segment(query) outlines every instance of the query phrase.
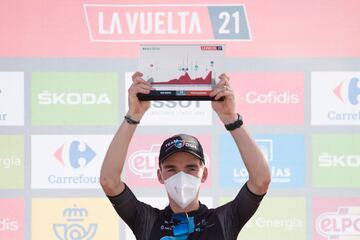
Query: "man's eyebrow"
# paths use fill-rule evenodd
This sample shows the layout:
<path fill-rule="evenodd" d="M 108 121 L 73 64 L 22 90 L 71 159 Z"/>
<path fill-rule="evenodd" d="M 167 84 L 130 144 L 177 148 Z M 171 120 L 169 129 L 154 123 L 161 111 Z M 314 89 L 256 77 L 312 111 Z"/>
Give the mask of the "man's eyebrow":
<path fill-rule="evenodd" d="M 193 168 L 194 167 L 198 168 L 199 166 L 196 164 L 190 164 L 186 165 L 186 168 Z"/>
<path fill-rule="evenodd" d="M 169 169 L 170 168 L 176 168 L 176 166 L 171 164 L 166 164 L 162 167 Z"/>

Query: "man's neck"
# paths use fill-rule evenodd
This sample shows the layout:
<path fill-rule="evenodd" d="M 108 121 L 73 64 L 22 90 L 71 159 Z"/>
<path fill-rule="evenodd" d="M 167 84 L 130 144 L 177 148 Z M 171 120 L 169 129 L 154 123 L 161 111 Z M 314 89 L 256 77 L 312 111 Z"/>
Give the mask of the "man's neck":
<path fill-rule="evenodd" d="M 174 201 L 170 200 L 169 204 L 171 209 L 174 213 L 187 213 L 193 211 L 198 210 L 200 206 L 199 200 L 197 199 L 196 199 L 192 202 L 185 208 L 184 209 L 177 205 Z"/>

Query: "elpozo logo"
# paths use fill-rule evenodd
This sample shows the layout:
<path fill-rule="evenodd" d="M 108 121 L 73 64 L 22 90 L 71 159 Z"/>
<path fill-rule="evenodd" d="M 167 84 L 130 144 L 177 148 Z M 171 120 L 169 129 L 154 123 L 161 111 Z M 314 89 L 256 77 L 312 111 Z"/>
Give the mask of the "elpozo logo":
<path fill-rule="evenodd" d="M 129 157 L 129 167 L 131 172 L 136 175 L 143 179 L 156 179 L 157 177 L 157 173 L 159 157 L 159 153 L 161 146 L 160 144 L 152 144 L 149 149 L 144 149 L 133 152 Z M 209 167 L 210 162 L 208 157 L 204 152 L 206 166 Z"/>
<path fill-rule="evenodd" d="M 312 72 L 312 124 L 345 125 L 360 125 L 360 72 Z"/>
<path fill-rule="evenodd" d="M 347 239 L 350 237 L 351 239 L 360 238 L 360 207 L 356 206 L 343 206 L 338 208 L 337 212 L 324 212 L 317 218 L 316 223 L 316 229 L 317 233 L 324 237 L 328 239 Z"/>

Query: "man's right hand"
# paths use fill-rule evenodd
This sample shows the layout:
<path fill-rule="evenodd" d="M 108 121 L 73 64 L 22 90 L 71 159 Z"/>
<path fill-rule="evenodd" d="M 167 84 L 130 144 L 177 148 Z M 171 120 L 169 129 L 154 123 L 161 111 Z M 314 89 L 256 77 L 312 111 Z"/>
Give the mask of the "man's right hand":
<path fill-rule="evenodd" d="M 138 93 L 149 94 L 150 90 L 154 90 L 156 89 L 152 88 L 150 83 L 146 81 L 142 78 L 143 74 L 139 72 L 137 72 L 132 75 L 132 79 L 133 83 L 132 84 L 128 90 L 128 98 L 129 110 L 127 114 L 129 116 L 134 120 L 139 121 L 140 121 L 143 115 L 150 107 L 150 101 L 139 101 L 138 97 L 137 96 Z"/>

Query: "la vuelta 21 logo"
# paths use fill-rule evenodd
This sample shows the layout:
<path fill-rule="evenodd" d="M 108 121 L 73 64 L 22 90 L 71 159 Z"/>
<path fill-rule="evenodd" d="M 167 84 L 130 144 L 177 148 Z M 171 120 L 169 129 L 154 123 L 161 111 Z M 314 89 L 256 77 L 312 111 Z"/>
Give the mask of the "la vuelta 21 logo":
<path fill-rule="evenodd" d="M 317 218 L 316 225 L 316 229 L 319 234 L 327 239 L 340 239 L 338 240 L 345 239 L 360 239 L 360 207 L 348 206 L 338 208 L 337 212 L 326 212 L 322 214 Z"/>
<path fill-rule="evenodd" d="M 226 40 L 251 41 L 251 33 L 245 7 L 243 4 L 216 5 L 194 4 L 152 4 L 126 5 L 94 4 L 84 4 L 85 17 L 91 41 L 98 42 L 120 42 L 124 41 L 129 42 L 164 41 L 199 41 Z"/>

